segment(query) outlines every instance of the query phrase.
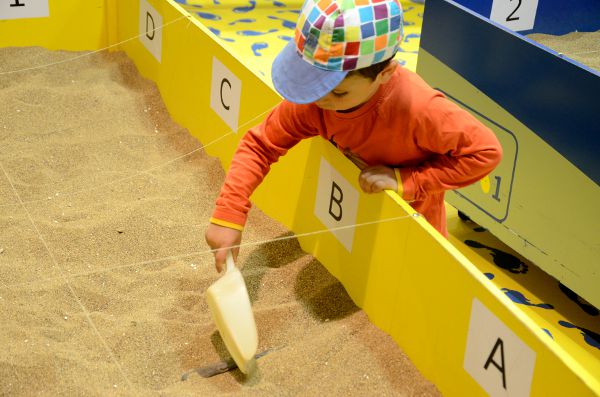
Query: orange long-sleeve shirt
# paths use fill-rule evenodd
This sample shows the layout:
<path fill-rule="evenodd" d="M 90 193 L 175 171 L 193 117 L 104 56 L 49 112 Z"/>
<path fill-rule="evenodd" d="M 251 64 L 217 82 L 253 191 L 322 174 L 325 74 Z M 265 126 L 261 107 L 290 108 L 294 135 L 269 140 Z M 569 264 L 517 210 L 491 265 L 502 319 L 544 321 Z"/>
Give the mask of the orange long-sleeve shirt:
<path fill-rule="evenodd" d="M 319 135 L 335 143 L 338 148 L 359 158 L 368 165 L 386 165 L 397 169 L 396 175 L 400 176 L 399 193 L 441 233 L 447 236 L 444 201 L 444 192 L 474 183 L 492 171 L 501 159 L 502 149 L 494 133 L 466 111 L 460 108 L 424 82 L 416 73 L 397 66 L 391 79 L 379 89 L 370 100 L 356 110 L 344 113 L 322 109 L 313 104 L 299 105 L 284 101 L 276 107 L 260 125 L 249 130 L 242 139 L 235 154 L 216 203 L 211 222 L 242 230 L 251 206 L 249 197 L 268 172 L 271 165 L 301 140 Z"/>

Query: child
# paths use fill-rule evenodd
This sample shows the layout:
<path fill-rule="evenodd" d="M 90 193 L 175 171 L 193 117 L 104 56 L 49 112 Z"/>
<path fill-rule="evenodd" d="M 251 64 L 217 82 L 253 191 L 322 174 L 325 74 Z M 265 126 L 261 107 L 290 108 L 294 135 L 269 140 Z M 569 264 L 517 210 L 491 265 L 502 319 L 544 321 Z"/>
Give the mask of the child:
<path fill-rule="evenodd" d="M 249 130 L 242 139 L 232 161 L 206 233 L 206 241 L 215 252 L 216 269 L 222 270 L 228 248 L 239 245 L 250 204 L 249 197 L 268 172 L 271 165 L 301 140 L 319 135 L 333 143 L 361 168 L 358 184 L 365 193 L 375 193 L 387 189 L 396 191 L 430 222 L 442 235 L 447 236 L 444 202 L 444 192 L 474 183 L 492 171 L 501 159 L 502 149 L 493 132 L 473 117 L 426 84 L 417 74 L 402 68 L 392 59 L 402 39 L 402 11 L 398 0 L 306 0 L 296 26 L 295 37 L 277 56 L 272 67 L 272 77 L 275 89 L 285 98 L 260 125 Z M 235 258 L 239 249 L 233 248 Z"/>

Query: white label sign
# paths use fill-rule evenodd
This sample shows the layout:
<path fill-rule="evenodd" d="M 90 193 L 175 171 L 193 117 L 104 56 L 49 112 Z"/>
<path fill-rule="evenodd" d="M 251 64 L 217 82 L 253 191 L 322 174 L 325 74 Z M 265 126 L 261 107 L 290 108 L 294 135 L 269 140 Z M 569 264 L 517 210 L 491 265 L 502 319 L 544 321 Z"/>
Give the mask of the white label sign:
<path fill-rule="evenodd" d="M 533 29 L 537 10 L 538 0 L 493 0 L 490 18 L 491 20 L 504 26 L 514 31 L 519 31 Z"/>
<path fill-rule="evenodd" d="M 213 56 L 210 106 L 233 131 L 237 134 L 240 108 L 241 90 L 241 80 L 227 68 L 215 57 Z"/>
<path fill-rule="evenodd" d="M 49 9 L 48 0 L 2 0 L 0 3 L 0 20 L 17 19 L 47 17 L 49 16 Z"/>
<path fill-rule="evenodd" d="M 139 35 L 140 40 L 151 54 L 156 58 L 158 62 L 161 62 L 162 44 L 162 35 L 163 17 L 145 0 L 140 0 L 139 31 L 140 37 Z"/>
<path fill-rule="evenodd" d="M 474 298 L 473 302 L 464 361 L 464 368 L 490 396 L 495 397 L 501 396 L 506 397 L 529 396 L 536 358 L 536 354 L 509 328 L 478 300 Z"/>
<path fill-rule="evenodd" d="M 359 193 L 343 176 L 328 163 L 325 159 L 321 158 L 317 192 L 314 212 L 318 219 L 329 229 L 337 228 L 356 224 L 357 211 L 358 207 Z M 350 226 L 349 228 L 331 231 L 350 253 L 351 253 L 355 228 Z"/>

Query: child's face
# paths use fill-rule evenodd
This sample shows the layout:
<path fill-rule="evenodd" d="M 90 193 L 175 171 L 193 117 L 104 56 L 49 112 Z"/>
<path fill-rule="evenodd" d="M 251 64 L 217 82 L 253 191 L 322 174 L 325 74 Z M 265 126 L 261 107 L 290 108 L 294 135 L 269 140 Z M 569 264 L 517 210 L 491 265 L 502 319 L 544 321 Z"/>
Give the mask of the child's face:
<path fill-rule="evenodd" d="M 321 108 L 326 110 L 343 111 L 356 107 L 368 101 L 375 93 L 381 84 L 379 76 L 374 80 L 372 80 L 359 74 L 352 74 L 344 79 L 341 83 L 325 96 L 314 102 L 314 104 Z"/>

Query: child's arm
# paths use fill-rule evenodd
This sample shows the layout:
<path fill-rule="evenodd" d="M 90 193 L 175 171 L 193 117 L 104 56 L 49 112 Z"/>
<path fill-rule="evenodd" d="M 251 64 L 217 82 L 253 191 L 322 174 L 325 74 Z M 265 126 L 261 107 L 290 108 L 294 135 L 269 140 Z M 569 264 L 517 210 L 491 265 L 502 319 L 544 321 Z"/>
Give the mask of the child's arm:
<path fill-rule="evenodd" d="M 459 188 L 467 186 L 478 181 L 491 172 L 498 164 L 502 157 L 502 148 L 494 133 L 469 113 L 443 97 L 435 97 L 428 108 L 415 127 L 419 130 L 416 140 L 417 145 L 422 149 L 431 153 L 431 157 L 419 165 L 399 168 L 399 174 L 401 186 L 399 190 L 405 200 L 423 200 L 430 194 Z"/>
<path fill-rule="evenodd" d="M 284 101 L 274 109 L 260 125 L 249 130 L 241 140 L 235 153 L 220 193 L 216 201 L 216 205 L 211 218 L 211 224 L 207 229 L 205 237 L 210 247 L 216 250 L 238 245 L 241 240 L 241 233 L 246 222 L 247 214 L 251 207 L 250 196 L 270 170 L 270 166 L 301 140 L 318 134 L 318 130 L 311 125 L 316 116 L 311 112 L 315 111 L 307 106 L 297 105 Z M 227 250 L 215 251 L 215 260 L 218 271 L 223 265 Z M 238 248 L 234 248 L 234 254 L 237 255 Z"/>
<path fill-rule="evenodd" d="M 380 165 L 360 167 L 359 184 L 362 190 L 367 193 L 376 193 L 386 190 L 397 191 L 406 201 L 423 200 L 430 194 L 466 186 L 479 180 L 493 170 L 501 158 L 502 150 L 493 132 L 483 125 L 470 114 L 438 96 L 431 101 L 436 103 L 426 112 L 424 117 L 417 123 L 414 133 L 415 143 L 423 150 L 432 154 L 429 159 L 416 166 L 396 168 Z"/>

